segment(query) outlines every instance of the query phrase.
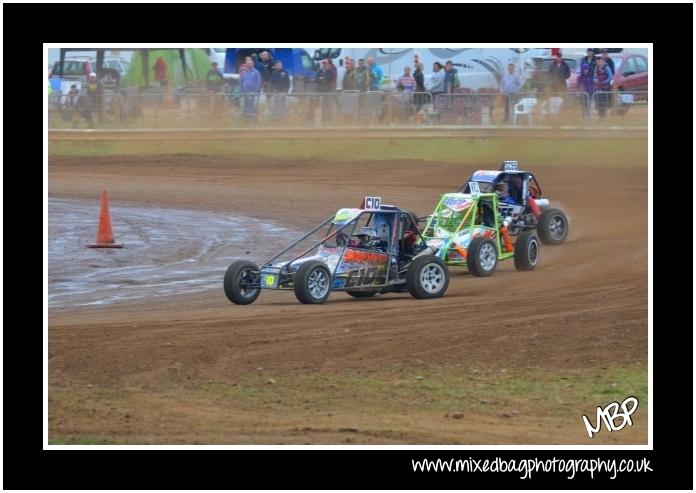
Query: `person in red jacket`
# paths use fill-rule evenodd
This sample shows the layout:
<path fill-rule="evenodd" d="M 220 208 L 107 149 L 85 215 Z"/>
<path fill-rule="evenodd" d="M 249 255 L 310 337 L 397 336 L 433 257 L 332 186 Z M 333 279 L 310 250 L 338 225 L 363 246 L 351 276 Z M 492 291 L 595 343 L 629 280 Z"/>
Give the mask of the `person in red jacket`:
<path fill-rule="evenodd" d="M 160 100 L 164 101 L 165 97 L 166 88 L 168 84 L 168 70 L 167 65 L 162 56 L 158 56 L 153 68 L 155 75 L 155 79 L 159 84 L 161 88 L 162 95 Z"/>
<path fill-rule="evenodd" d="M 168 70 L 167 65 L 162 56 L 158 56 L 153 68 L 155 75 L 155 79 L 161 87 L 166 87 L 168 83 Z"/>

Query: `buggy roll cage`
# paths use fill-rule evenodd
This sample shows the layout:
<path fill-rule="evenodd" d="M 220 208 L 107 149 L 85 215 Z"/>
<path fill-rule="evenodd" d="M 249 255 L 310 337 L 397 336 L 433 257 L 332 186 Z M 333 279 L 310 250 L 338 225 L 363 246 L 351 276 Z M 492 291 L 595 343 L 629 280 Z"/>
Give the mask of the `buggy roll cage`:
<path fill-rule="evenodd" d="M 533 173 L 525 171 L 496 171 L 500 174 L 513 175 L 528 175 L 531 179 L 529 185 L 533 184 L 534 186 L 539 192 L 537 199 L 542 197 L 542 190 L 536 178 Z M 473 173 L 469 178 L 464 184 L 459 187 L 456 193 L 471 193 L 466 189 L 468 189 L 470 180 L 472 182 Z M 497 178 L 491 182 L 497 184 L 499 178 Z M 524 186 L 528 187 L 526 180 L 524 180 Z"/>
<path fill-rule="evenodd" d="M 304 256 L 344 230 L 350 227 L 354 229 L 361 217 L 365 214 L 370 214 L 366 225 L 369 225 L 373 218 L 375 213 L 392 214 L 397 216 L 397 223 L 391 232 L 386 252 L 382 252 L 387 256 L 389 260 L 399 256 L 401 251 L 394 253 L 392 248 L 394 244 L 402 240 L 404 230 L 401 226 L 399 219 L 406 218 L 411 224 L 411 229 L 416 234 L 418 242 L 422 241 L 423 236 L 418 224 L 418 218 L 414 218 L 411 214 L 399 208 L 391 206 L 381 206 L 384 208 L 372 210 L 361 210 L 357 215 L 338 227 L 323 238 L 319 240 L 284 264 L 279 270 L 285 274 L 289 274 L 288 270 L 291 264 Z M 267 261 L 262 264 L 261 269 L 271 267 L 274 261 L 328 224 L 334 221 L 336 215 L 332 215 L 316 227 L 288 246 L 277 253 Z M 349 245 L 348 244 L 337 247 L 341 249 L 340 256 L 336 265 L 331 273 L 333 277 Z M 386 283 L 380 286 L 387 285 L 389 282 L 390 269 L 387 269 Z"/>

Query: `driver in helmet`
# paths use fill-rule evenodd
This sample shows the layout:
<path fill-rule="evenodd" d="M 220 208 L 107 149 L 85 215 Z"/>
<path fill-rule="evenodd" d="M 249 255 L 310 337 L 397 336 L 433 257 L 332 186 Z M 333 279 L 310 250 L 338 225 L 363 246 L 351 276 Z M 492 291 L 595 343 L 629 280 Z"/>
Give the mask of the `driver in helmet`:
<path fill-rule="evenodd" d="M 496 193 L 499 198 L 499 202 L 509 204 L 514 204 L 516 203 L 514 199 L 509 192 L 509 187 L 508 183 L 502 181 L 497 183 L 495 189 Z"/>
<path fill-rule="evenodd" d="M 355 239 L 351 239 L 350 246 L 358 248 L 376 250 L 378 249 L 380 242 L 380 238 L 374 228 L 368 227 L 363 227 L 352 235 Z"/>

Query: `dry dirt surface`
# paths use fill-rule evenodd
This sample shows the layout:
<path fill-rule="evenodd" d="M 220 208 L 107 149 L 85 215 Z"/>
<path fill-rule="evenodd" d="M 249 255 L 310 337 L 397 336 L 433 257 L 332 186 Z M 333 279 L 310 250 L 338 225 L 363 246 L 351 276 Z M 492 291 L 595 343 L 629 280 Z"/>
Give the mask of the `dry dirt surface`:
<path fill-rule="evenodd" d="M 239 307 L 228 302 L 221 288 L 194 294 L 134 300 L 102 306 L 49 311 L 49 438 L 56 443 L 364 443 L 368 444 L 642 443 L 647 442 L 647 403 L 642 403 L 632 426 L 618 433 L 602 432 L 589 441 L 580 417 L 611 401 L 582 400 L 582 390 L 592 379 L 602 380 L 618 368 L 647 367 L 647 308 L 648 180 L 646 167 L 602 168 L 593 167 L 534 166 L 545 195 L 567 211 L 571 221 L 570 236 L 562 246 L 542 246 L 540 262 L 533 272 L 518 272 L 511 261 L 502 263 L 490 278 L 473 278 L 464 269 L 452 267 L 449 290 L 441 300 L 415 300 L 407 294 L 388 294 L 368 300 L 353 299 L 343 293 L 333 293 L 324 305 L 301 305 L 291 292 L 263 292 L 255 304 Z M 457 188 L 475 168 L 455 163 L 411 161 L 291 161 L 185 155 L 137 157 L 50 157 L 49 162 L 49 198 L 98 200 L 100 190 L 108 189 L 111 202 L 239 214 L 279 222 L 295 229 L 308 229 L 340 208 L 357 206 L 364 195 L 380 195 L 384 201 L 426 215 L 435 205 L 440 194 Z M 583 408 L 563 408 L 568 402 L 581 403 Z"/>

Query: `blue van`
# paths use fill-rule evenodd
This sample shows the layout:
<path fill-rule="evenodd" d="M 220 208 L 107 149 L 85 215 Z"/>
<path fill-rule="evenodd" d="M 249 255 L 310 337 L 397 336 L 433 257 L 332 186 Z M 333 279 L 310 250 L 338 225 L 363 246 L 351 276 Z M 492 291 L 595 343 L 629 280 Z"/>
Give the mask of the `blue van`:
<path fill-rule="evenodd" d="M 293 80 L 293 92 L 311 92 L 319 65 L 306 50 L 299 48 L 226 48 L 224 71 L 225 75 L 231 74 L 232 78 L 237 78 L 238 68 L 244 61 L 247 56 L 251 56 L 257 58 L 262 51 L 268 51 L 272 59 L 281 61 L 285 70 L 289 72 Z"/>

